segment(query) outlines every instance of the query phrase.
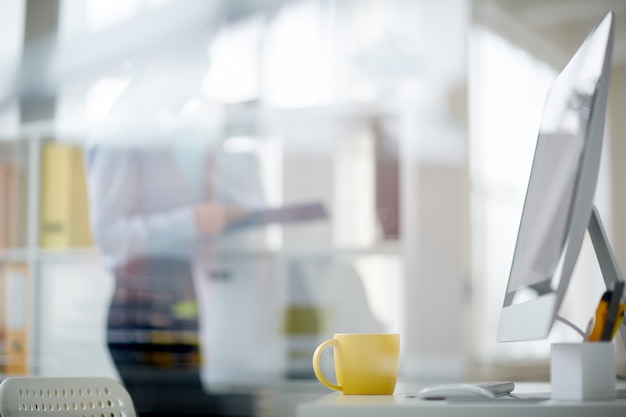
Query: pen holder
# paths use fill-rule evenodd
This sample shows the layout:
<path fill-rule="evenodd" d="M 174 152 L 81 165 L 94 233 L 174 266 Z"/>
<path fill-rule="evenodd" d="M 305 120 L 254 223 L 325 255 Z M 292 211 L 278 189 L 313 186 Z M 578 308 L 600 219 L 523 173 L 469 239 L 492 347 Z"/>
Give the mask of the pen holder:
<path fill-rule="evenodd" d="M 551 374 L 552 400 L 590 401 L 597 400 L 614 400 L 616 396 L 615 378 L 616 370 L 614 345 L 610 342 L 585 342 L 583 343 L 564 343 L 552 344 L 551 355 Z"/>

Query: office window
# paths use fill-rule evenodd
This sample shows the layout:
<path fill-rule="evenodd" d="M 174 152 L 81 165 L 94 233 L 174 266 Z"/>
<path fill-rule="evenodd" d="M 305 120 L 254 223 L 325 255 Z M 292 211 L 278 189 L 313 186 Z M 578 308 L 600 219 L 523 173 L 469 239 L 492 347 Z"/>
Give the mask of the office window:
<path fill-rule="evenodd" d="M 209 69 L 203 81 L 203 89 L 205 93 L 216 100 L 226 103 L 233 103 L 258 100 L 260 95 L 260 75 L 259 67 L 262 43 L 265 27 L 265 20 L 258 16 L 253 16 L 234 24 L 222 27 L 211 41 L 207 48 L 210 56 L 210 62 Z"/>
<path fill-rule="evenodd" d="M 536 140 L 543 100 L 548 89 L 556 74 L 549 66 L 537 60 L 528 53 L 483 27 L 474 27 L 471 33 L 470 72 L 470 160 L 472 221 L 473 295 L 476 332 L 474 343 L 475 354 L 483 360 L 488 361 L 500 355 L 505 357 L 512 356 L 540 355 L 544 353 L 545 343 L 497 345 L 495 341 L 496 330 L 512 257 Z"/>
<path fill-rule="evenodd" d="M 275 16 L 268 28 L 266 39 L 268 45 L 263 75 L 265 101 L 270 105 L 278 107 L 308 107 L 332 103 L 329 98 L 333 68 L 330 64 L 331 52 L 328 35 L 333 32 L 324 29 L 334 29 L 330 27 L 324 27 L 324 9 L 317 1 L 300 1 L 286 6 Z"/>
<path fill-rule="evenodd" d="M 150 12 L 171 2 L 171 0 L 88 0 L 83 2 L 85 3 L 87 21 L 90 31 L 97 32 L 103 30 L 130 19 L 136 15 L 143 12 Z"/>

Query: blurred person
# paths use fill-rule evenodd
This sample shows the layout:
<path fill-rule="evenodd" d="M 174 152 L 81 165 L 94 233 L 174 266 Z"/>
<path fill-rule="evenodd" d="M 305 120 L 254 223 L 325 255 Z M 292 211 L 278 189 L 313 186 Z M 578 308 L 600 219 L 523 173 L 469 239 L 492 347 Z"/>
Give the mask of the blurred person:
<path fill-rule="evenodd" d="M 95 129 L 85 152 L 92 234 L 116 280 L 107 321 L 107 341 L 112 360 L 140 415 L 174 414 L 247 415 L 251 413 L 251 398 L 229 398 L 230 409 L 225 411 L 217 397 L 208 393 L 200 374 L 203 357 L 200 342 L 200 309 L 194 285 L 194 263 L 200 258 L 211 257 L 207 254 L 218 240 L 242 232 L 229 230 L 236 222 L 245 218 L 249 210 L 261 205 L 262 194 L 255 160 L 248 155 L 244 157 L 220 151 L 220 108 L 206 103 L 200 95 L 201 81 L 208 68 L 203 55 L 178 51 L 173 54 L 164 54 L 133 65 L 132 80 L 106 118 Z"/>

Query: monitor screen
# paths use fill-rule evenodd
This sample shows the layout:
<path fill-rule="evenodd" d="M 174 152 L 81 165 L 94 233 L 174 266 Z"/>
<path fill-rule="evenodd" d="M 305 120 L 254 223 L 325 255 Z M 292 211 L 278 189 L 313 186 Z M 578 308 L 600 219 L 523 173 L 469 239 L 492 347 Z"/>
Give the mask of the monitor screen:
<path fill-rule="evenodd" d="M 561 303 L 577 259 L 591 214 L 599 169 L 605 119 L 608 83 L 613 37 L 613 14 L 609 13 L 593 30 L 558 76 L 547 94 L 542 115 L 533 162 L 497 335 L 497 341 L 532 340 L 547 338 Z"/>

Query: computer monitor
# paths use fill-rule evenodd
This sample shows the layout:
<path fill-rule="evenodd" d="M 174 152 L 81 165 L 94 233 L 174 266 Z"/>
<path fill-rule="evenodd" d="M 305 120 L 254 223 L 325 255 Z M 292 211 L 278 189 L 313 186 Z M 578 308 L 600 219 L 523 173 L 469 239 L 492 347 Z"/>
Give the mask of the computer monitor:
<path fill-rule="evenodd" d="M 621 278 L 597 212 L 594 207 L 594 198 L 600 163 L 607 103 L 607 94 L 613 42 L 613 13 L 609 12 L 592 31 L 556 79 L 546 96 L 511 268 L 497 334 L 497 342 L 536 340 L 544 339 L 548 337 L 563 300 L 582 245 L 585 231 L 589 230 L 607 287 Z"/>

